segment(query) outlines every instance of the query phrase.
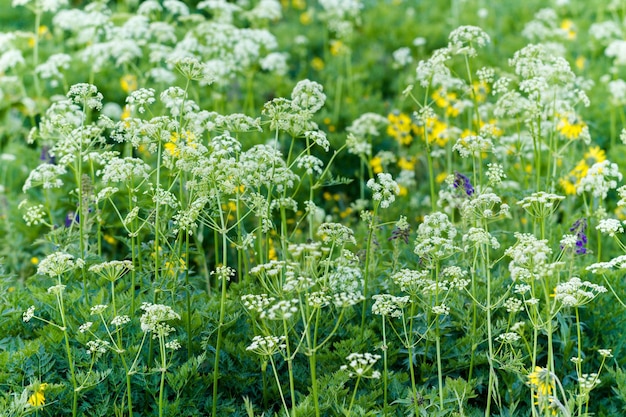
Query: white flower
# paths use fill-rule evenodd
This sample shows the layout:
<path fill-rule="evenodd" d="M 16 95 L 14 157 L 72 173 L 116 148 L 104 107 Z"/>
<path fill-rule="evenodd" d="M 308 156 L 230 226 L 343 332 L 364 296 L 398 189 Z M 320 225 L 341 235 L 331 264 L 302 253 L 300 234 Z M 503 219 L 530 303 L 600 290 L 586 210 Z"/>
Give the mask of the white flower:
<path fill-rule="evenodd" d="M 380 201 L 380 208 L 387 208 L 391 203 L 395 201 L 395 196 L 400 193 L 400 189 L 397 183 L 392 178 L 391 174 L 385 173 L 378 173 L 377 177 L 378 181 L 377 181 L 372 178 L 369 179 L 366 185 L 374 192 L 372 198 L 376 201 Z"/>

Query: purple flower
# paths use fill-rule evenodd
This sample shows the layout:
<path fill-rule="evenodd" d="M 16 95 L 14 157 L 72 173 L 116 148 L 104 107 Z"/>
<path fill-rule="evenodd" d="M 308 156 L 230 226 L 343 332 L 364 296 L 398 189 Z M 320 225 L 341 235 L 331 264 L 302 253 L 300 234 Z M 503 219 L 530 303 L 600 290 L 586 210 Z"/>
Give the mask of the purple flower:
<path fill-rule="evenodd" d="M 576 242 L 576 254 L 586 254 L 587 252 L 586 246 L 588 239 L 586 235 L 587 223 L 587 218 L 580 218 L 575 222 L 569 230 L 570 232 L 574 233 L 577 239 Z"/>
<path fill-rule="evenodd" d="M 44 162 L 44 163 L 55 164 L 55 157 L 51 155 L 50 154 L 50 150 L 48 146 L 43 146 L 41 152 L 40 156 L 40 160 Z"/>
<path fill-rule="evenodd" d="M 455 172 L 455 176 L 453 185 L 455 189 L 459 189 L 463 190 L 468 197 L 471 197 L 474 193 L 474 188 L 471 183 L 470 179 L 466 176 L 458 172 Z"/>
<path fill-rule="evenodd" d="M 67 228 L 71 227 L 73 223 L 79 224 L 79 217 L 78 213 L 70 212 L 69 211 L 65 218 L 65 227 Z"/>

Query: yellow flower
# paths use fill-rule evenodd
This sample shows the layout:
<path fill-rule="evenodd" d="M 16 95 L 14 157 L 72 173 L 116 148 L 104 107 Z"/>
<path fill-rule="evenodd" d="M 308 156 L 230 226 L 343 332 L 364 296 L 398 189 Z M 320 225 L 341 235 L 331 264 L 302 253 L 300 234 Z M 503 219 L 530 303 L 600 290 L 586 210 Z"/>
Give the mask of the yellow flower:
<path fill-rule="evenodd" d="M 575 195 L 576 193 L 576 186 L 577 182 L 575 178 L 574 179 L 570 176 L 563 178 L 559 179 L 559 184 L 566 195 Z"/>
<path fill-rule="evenodd" d="M 292 5 L 294 9 L 303 10 L 306 8 L 306 1 L 304 0 L 292 0 Z"/>
<path fill-rule="evenodd" d="M 536 366 L 534 371 L 527 376 L 528 380 L 528 384 L 535 390 L 539 396 L 545 397 L 551 395 L 553 388 L 554 382 L 550 372 L 548 369 Z"/>
<path fill-rule="evenodd" d="M 300 14 L 299 20 L 302 25 L 309 25 L 312 21 L 311 13 L 307 12 L 304 12 Z"/>
<path fill-rule="evenodd" d="M 577 33 L 576 28 L 572 20 L 568 19 L 564 19 L 561 23 L 560 28 L 564 31 L 566 32 L 567 38 L 568 40 L 572 40 L 576 39 Z"/>
<path fill-rule="evenodd" d="M 559 133 L 560 133 L 568 139 L 578 139 L 583 131 L 583 130 L 587 125 L 575 115 L 571 115 L 569 116 L 561 117 L 557 125 L 557 129 Z"/>
<path fill-rule="evenodd" d="M 408 190 L 405 186 L 399 185 L 399 190 L 400 190 L 398 194 L 400 196 L 404 196 L 408 195 Z"/>
<path fill-rule="evenodd" d="M 577 69 L 582 71 L 585 68 L 586 64 L 586 58 L 583 56 L 578 56 L 575 61 L 575 65 Z"/>
<path fill-rule="evenodd" d="M 121 120 L 124 120 L 130 117 L 131 116 L 131 112 L 130 107 L 131 106 L 127 105 L 125 107 L 124 105 L 123 111 L 121 115 Z M 127 127 L 130 127 L 130 125 L 127 121 Z"/>
<path fill-rule="evenodd" d="M 409 171 L 413 171 L 415 167 L 415 161 L 411 158 L 407 160 L 406 158 L 402 157 L 401 157 L 397 164 L 400 169 Z"/>
<path fill-rule="evenodd" d="M 606 161 L 606 155 L 605 151 L 598 146 L 589 148 L 589 149 L 583 156 L 585 162 L 588 166 L 592 166 L 596 163 Z M 586 171 L 585 174 L 586 176 Z"/>
<path fill-rule="evenodd" d="M 347 47 L 341 41 L 337 40 L 334 40 L 330 41 L 330 51 L 331 55 L 336 56 L 340 55 L 346 52 Z"/>
<path fill-rule="evenodd" d="M 439 174 L 435 177 L 435 182 L 438 184 L 442 184 L 446 179 L 448 176 L 448 174 L 444 172 Z"/>
<path fill-rule="evenodd" d="M 44 392 L 48 385 L 47 383 L 42 383 L 40 384 L 36 384 L 34 390 L 34 392 L 30 397 L 28 401 L 32 406 L 43 406 L 45 403 L 45 399 Z"/>
<path fill-rule="evenodd" d="M 117 242 L 117 240 L 112 236 L 108 234 L 104 234 L 103 238 L 104 238 L 105 241 L 111 245 L 115 245 Z"/>
<path fill-rule="evenodd" d="M 170 142 L 165 143 L 164 147 L 167 152 L 174 157 L 178 157 L 180 154 L 180 146 L 178 142 L 179 136 L 182 136 L 188 146 L 192 146 L 191 147 L 196 149 L 195 136 L 191 131 L 187 131 L 180 135 L 176 132 L 173 132 L 170 137 Z"/>
<path fill-rule="evenodd" d="M 441 87 L 433 93 L 432 98 L 434 99 L 437 106 L 446 110 L 446 115 L 450 117 L 456 117 L 459 113 L 459 109 L 455 105 L 457 102 L 457 94 L 448 92 L 443 89 L 443 87 Z"/>
<path fill-rule="evenodd" d="M 123 91 L 127 93 L 137 90 L 138 86 L 137 82 L 137 78 L 135 75 L 131 74 L 126 74 L 120 78 L 120 85 Z"/>
<path fill-rule="evenodd" d="M 311 62 L 311 65 L 314 70 L 319 71 L 323 70 L 325 66 L 324 60 L 319 57 L 314 57 Z"/>
<path fill-rule="evenodd" d="M 411 134 L 414 126 L 413 125 L 411 119 L 407 114 L 399 112 L 392 112 L 387 116 L 389 123 L 386 130 L 388 135 L 392 137 L 401 145 L 411 145 L 413 138 Z"/>
<path fill-rule="evenodd" d="M 32 265 L 38 265 L 39 263 L 39 258 L 37 257 L 32 257 L 30 261 Z"/>
<path fill-rule="evenodd" d="M 370 161 L 370 165 L 374 173 L 379 173 L 383 172 L 382 161 L 380 157 L 378 156 L 374 156 Z"/>
<path fill-rule="evenodd" d="M 490 92 L 490 88 L 488 84 L 484 81 L 476 81 L 472 83 L 472 88 L 475 100 L 480 103 L 486 101 L 487 97 Z"/>

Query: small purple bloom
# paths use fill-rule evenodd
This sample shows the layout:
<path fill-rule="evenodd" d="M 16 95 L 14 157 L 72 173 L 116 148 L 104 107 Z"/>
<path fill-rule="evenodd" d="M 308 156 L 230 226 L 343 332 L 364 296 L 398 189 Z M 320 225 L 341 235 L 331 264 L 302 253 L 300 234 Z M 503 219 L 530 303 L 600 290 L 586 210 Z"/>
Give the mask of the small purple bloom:
<path fill-rule="evenodd" d="M 53 164 L 55 164 L 55 157 L 50 154 L 50 150 L 48 146 L 43 146 L 41 152 L 40 156 L 40 160 L 46 163 Z"/>
<path fill-rule="evenodd" d="M 587 253 L 586 245 L 588 241 L 586 234 L 587 224 L 587 218 L 580 218 L 575 222 L 569 230 L 570 232 L 574 233 L 577 239 L 576 242 L 576 249 L 575 253 L 581 255 Z"/>
<path fill-rule="evenodd" d="M 78 224 L 79 220 L 79 216 L 78 213 L 70 212 L 69 211 L 65 218 L 65 227 L 67 228 L 71 227 L 73 223 L 74 223 Z"/>
<path fill-rule="evenodd" d="M 455 172 L 455 176 L 453 185 L 455 189 L 459 189 L 463 190 L 468 197 L 471 197 L 474 193 L 474 188 L 471 183 L 470 179 L 466 176 L 458 172 Z"/>

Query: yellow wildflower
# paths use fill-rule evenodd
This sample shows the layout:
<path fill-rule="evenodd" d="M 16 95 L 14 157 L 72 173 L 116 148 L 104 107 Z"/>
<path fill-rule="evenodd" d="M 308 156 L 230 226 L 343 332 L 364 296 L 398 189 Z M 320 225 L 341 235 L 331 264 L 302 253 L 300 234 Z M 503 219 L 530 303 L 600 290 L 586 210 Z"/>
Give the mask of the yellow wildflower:
<path fill-rule="evenodd" d="M 306 1 L 304 0 L 292 0 L 292 5 L 294 9 L 303 10 L 306 8 Z"/>
<path fill-rule="evenodd" d="M 527 376 L 528 380 L 528 384 L 536 391 L 538 395 L 544 397 L 552 394 L 554 382 L 550 372 L 548 369 L 536 366 L 534 371 Z"/>
<path fill-rule="evenodd" d="M 564 19 L 561 23 L 560 27 L 566 34 L 568 40 L 572 40 L 576 39 L 577 33 L 576 28 L 572 20 L 568 19 Z"/>
<path fill-rule="evenodd" d="M 28 401 L 32 406 L 43 406 L 45 403 L 45 399 L 44 392 L 48 385 L 47 383 L 42 383 L 38 384 L 35 384 L 34 392 L 30 397 Z"/>
<path fill-rule="evenodd" d="M 331 41 L 330 42 L 330 51 L 331 55 L 336 56 L 341 55 L 346 52 L 347 48 L 340 40 L 333 40 Z"/>
<path fill-rule="evenodd" d="M 432 97 L 435 101 L 435 104 L 439 107 L 445 109 L 447 117 L 455 117 L 459 115 L 459 110 L 456 104 L 458 100 L 457 98 L 457 94 L 446 91 L 441 87 L 433 93 Z"/>
<path fill-rule="evenodd" d="M 435 182 L 438 184 L 442 184 L 446 179 L 448 176 L 448 174 L 444 172 L 439 174 L 435 177 Z"/>
<path fill-rule="evenodd" d="M 400 169 L 409 171 L 413 171 L 415 167 L 415 162 L 413 158 L 407 159 L 403 157 L 401 157 L 397 164 Z"/>
<path fill-rule="evenodd" d="M 38 265 L 39 263 L 39 258 L 34 256 L 34 257 L 31 258 L 30 263 L 34 265 Z"/>
<path fill-rule="evenodd" d="M 173 132 L 170 137 L 170 142 L 165 143 L 164 147 L 167 152 L 174 157 L 178 157 L 180 154 L 180 145 L 178 141 L 180 136 L 184 139 L 186 144 L 194 148 L 198 145 L 195 144 L 195 136 L 191 131 L 187 131 L 180 135 L 176 132 Z"/>
<path fill-rule="evenodd" d="M 586 64 L 586 58 L 583 56 L 578 56 L 575 61 L 575 65 L 577 69 L 582 71 L 585 68 Z"/>
<path fill-rule="evenodd" d="M 557 125 L 557 131 L 565 137 L 570 140 L 577 139 L 582 135 L 583 130 L 587 125 L 575 115 L 571 115 L 569 116 L 561 117 Z"/>
<path fill-rule="evenodd" d="M 487 97 L 490 92 L 490 86 L 486 82 L 482 81 L 475 81 L 472 85 L 472 89 L 474 96 L 475 100 L 479 103 L 486 101 Z"/>
<path fill-rule="evenodd" d="M 588 166 L 592 166 L 596 163 L 602 162 L 606 159 L 606 155 L 605 151 L 598 146 L 589 148 L 589 149 L 583 156 L 585 162 Z"/>
<path fill-rule="evenodd" d="M 387 128 L 387 134 L 392 137 L 401 145 L 411 145 L 413 138 L 411 134 L 413 126 L 411 119 L 407 114 L 399 112 L 392 112 L 387 117 L 389 121 Z"/>
<path fill-rule="evenodd" d="M 106 242 L 111 245 L 115 245 L 117 242 L 117 240 L 112 236 L 108 234 L 104 234 L 104 236 L 103 237 Z"/>
<path fill-rule="evenodd" d="M 300 14 L 299 19 L 300 23 L 305 26 L 311 24 L 312 20 L 312 18 L 311 13 L 307 12 L 304 12 Z"/>
<path fill-rule="evenodd" d="M 324 60 L 319 57 L 314 57 L 311 62 L 311 65 L 314 70 L 319 71 L 323 70 L 325 66 Z"/>
<path fill-rule="evenodd" d="M 137 82 L 137 78 L 135 75 L 131 74 L 124 74 L 120 79 L 120 85 L 122 89 L 125 93 L 129 93 L 134 91 L 137 90 L 138 86 Z"/>
<path fill-rule="evenodd" d="M 370 165 L 374 173 L 379 173 L 383 172 L 382 161 L 382 159 L 378 156 L 374 156 L 370 161 Z"/>

